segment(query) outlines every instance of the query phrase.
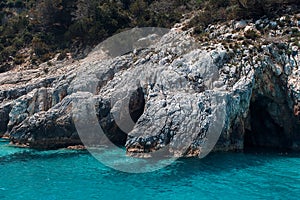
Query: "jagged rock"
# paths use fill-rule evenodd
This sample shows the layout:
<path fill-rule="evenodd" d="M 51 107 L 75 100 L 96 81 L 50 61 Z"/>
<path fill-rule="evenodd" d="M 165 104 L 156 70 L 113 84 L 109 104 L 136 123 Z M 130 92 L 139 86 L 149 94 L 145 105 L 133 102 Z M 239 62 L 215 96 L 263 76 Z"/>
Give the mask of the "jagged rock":
<path fill-rule="evenodd" d="M 244 20 L 240 20 L 242 21 L 237 21 L 234 26 L 235 29 L 243 29 L 247 26 L 247 22 Z"/>
<path fill-rule="evenodd" d="M 271 28 L 276 28 L 278 24 L 277 23 L 276 21 L 270 21 L 269 24 Z"/>
<path fill-rule="evenodd" d="M 12 73 L 7 72 L 0 75 L 1 90 L 0 95 L 0 133 L 6 133 L 14 144 L 26 145 L 30 147 L 49 149 L 86 144 L 91 145 L 108 144 L 109 140 L 115 144 L 126 146 L 128 154 L 134 155 L 165 150 L 173 156 L 204 156 L 213 146 L 215 150 L 241 150 L 250 146 L 262 146 L 300 150 L 300 122 L 299 113 L 300 91 L 299 73 L 297 67 L 299 56 L 289 56 L 286 52 L 288 46 L 272 42 L 257 49 L 254 44 L 250 46 L 241 45 L 235 50 L 228 50 L 218 42 L 207 45 L 198 43 L 189 35 L 189 31 L 182 31 L 174 28 L 154 45 L 142 50 L 136 50 L 125 55 L 113 58 L 105 57 L 99 47 L 84 59 L 74 63 L 56 65 L 47 75 L 38 70 L 30 72 L 23 72 L 21 78 L 19 72 L 15 80 L 8 80 Z M 234 41 L 236 37 L 228 37 L 234 31 L 226 26 L 211 26 L 212 33 Z M 234 34 L 242 35 L 248 22 L 240 21 L 234 25 L 241 33 Z M 97 124 L 101 126 L 104 134 L 100 137 L 96 134 Z M 265 21 L 256 23 L 270 23 Z"/>
<path fill-rule="evenodd" d="M 1 105 L 0 110 L 0 137 L 2 137 L 7 131 L 7 126 L 9 122 L 9 114 L 12 108 L 12 104 L 10 103 L 5 103 L 7 104 Z"/>

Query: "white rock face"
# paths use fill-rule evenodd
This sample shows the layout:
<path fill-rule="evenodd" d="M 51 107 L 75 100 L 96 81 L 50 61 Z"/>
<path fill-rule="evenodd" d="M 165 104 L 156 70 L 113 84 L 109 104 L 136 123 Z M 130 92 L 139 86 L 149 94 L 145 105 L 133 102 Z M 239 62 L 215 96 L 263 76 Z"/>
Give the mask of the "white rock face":
<path fill-rule="evenodd" d="M 255 44 L 238 46 L 235 50 L 229 49 L 219 43 L 199 44 L 188 32 L 174 28 L 149 48 L 134 51 L 125 55 L 110 58 L 99 49 L 94 50 L 87 58 L 67 65 L 55 65 L 47 75 L 40 70 L 33 72 L 21 72 L 14 75 L 14 80 L 9 80 L 11 72 L 0 74 L 1 91 L 0 96 L 0 133 L 5 133 L 13 143 L 48 149 L 64 147 L 81 143 L 76 125 L 84 129 L 86 133 L 85 141 L 89 144 L 105 144 L 108 139 L 102 138 L 95 139 L 93 134 L 95 124 L 100 124 L 107 138 L 117 144 L 125 145 L 129 154 L 134 155 L 157 151 L 164 149 L 173 156 L 203 156 L 213 147 L 217 150 L 243 150 L 246 138 L 252 145 L 293 148 L 300 146 L 300 138 L 298 134 L 300 129 L 300 105 L 299 56 L 290 56 L 285 53 L 273 42 L 257 48 Z M 212 26 L 210 31 L 221 38 L 234 39 L 242 35 L 230 36 L 232 29 L 225 26 Z M 242 31 L 251 30 L 246 21 L 239 21 L 234 24 L 235 29 Z M 151 35 L 146 39 L 157 40 L 157 35 Z M 276 136 L 276 129 L 280 130 L 280 137 Z M 274 135 L 263 135 L 273 131 Z M 91 120 L 92 113 L 96 120 Z"/>

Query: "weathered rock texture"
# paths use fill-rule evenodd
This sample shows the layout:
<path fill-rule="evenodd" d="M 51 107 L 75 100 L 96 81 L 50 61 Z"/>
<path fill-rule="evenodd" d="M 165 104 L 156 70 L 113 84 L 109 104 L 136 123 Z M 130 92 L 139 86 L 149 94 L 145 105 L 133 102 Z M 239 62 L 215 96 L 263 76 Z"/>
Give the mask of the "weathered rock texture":
<path fill-rule="evenodd" d="M 95 114 L 104 132 L 112 142 L 118 145 L 125 145 L 130 155 L 152 152 L 165 148 L 172 154 L 178 156 L 201 156 L 205 150 L 212 135 L 221 135 L 214 149 L 223 151 L 232 150 L 242 150 L 247 147 L 255 146 L 283 148 L 300 150 L 300 67 L 300 58 L 287 38 L 293 37 L 289 31 L 291 26 L 299 31 L 299 27 L 289 24 L 298 19 L 291 15 L 288 20 L 279 18 L 285 26 L 270 30 L 268 28 L 273 22 L 266 19 L 255 22 L 247 21 L 215 25 L 209 27 L 203 37 L 207 37 L 207 42 L 200 42 L 190 35 L 191 30 L 182 31 L 180 24 L 164 36 L 154 45 L 146 49 L 129 53 L 123 56 L 104 59 L 101 50 L 95 51 L 83 60 L 68 64 L 58 63 L 46 70 L 42 67 L 34 70 L 0 73 L 0 134 L 9 137 L 12 143 L 35 148 L 52 149 L 81 144 L 75 125 L 79 119 L 81 124 L 91 125 L 89 119 L 80 118 L 81 114 L 74 112 L 74 102 L 83 102 L 87 99 L 92 99 Z M 262 35 L 261 30 L 269 31 L 269 36 Z M 93 138 L 88 132 L 86 138 L 91 137 L 91 145 Z M 127 118 L 130 114 L 133 123 Z M 248 36 L 254 34 L 255 38 Z"/>

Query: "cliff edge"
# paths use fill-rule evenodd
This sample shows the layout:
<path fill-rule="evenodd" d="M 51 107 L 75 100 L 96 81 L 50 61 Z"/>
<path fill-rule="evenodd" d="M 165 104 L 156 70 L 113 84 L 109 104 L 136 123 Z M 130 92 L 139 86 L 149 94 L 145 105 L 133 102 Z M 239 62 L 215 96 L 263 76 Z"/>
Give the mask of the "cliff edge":
<path fill-rule="evenodd" d="M 211 25 L 197 38 L 192 35 L 193 28 L 187 29 L 184 22 L 177 25 L 148 48 L 130 52 L 118 57 L 105 57 L 102 50 L 97 48 L 84 59 L 77 61 L 68 60 L 62 61 L 53 60 L 54 66 L 48 67 L 46 63 L 33 70 L 8 71 L 0 74 L 0 135 L 9 138 L 13 144 L 42 149 L 54 149 L 83 144 L 76 128 L 76 123 L 87 124 L 92 123 L 75 112 L 86 99 L 92 100 L 95 115 L 107 138 L 116 145 L 126 146 L 128 154 L 135 155 L 141 153 L 154 152 L 164 148 L 175 156 L 201 156 L 209 146 L 210 136 L 216 136 L 215 132 L 219 132 L 220 136 L 214 149 L 222 151 L 235 150 L 242 150 L 248 147 L 270 147 L 300 150 L 300 56 L 298 55 L 300 26 L 300 14 L 286 15 L 276 19 L 263 18 L 256 21 L 250 20 L 233 21 Z M 134 123 L 122 129 L 122 122 L 127 123 L 129 113 Z M 75 102 L 79 103 L 79 107 L 73 107 Z M 89 140 L 91 145 L 96 141 Z"/>

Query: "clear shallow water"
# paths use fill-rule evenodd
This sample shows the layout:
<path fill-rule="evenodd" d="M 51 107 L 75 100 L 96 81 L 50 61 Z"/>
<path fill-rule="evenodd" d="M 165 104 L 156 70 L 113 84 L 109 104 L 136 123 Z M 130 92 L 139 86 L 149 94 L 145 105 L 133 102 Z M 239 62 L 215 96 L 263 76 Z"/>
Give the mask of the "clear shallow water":
<path fill-rule="evenodd" d="M 0 199 L 41 199 L 45 200 L 58 199 L 136 199 L 186 199 L 262 199 L 300 199 L 300 155 L 295 154 L 281 155 L 277 153 L 244 154 L 240 153 L 220 153 L 212 154 L 204 159 L 182 159 L 163 169 L 151 173 L 141 174 L 129 174 L 113 170 L 101 164 L 87 152 L 82 152 L 66 150 L 48 151 L 38 151 L 9 147 L 6 142 L 0 141 Z"/>

